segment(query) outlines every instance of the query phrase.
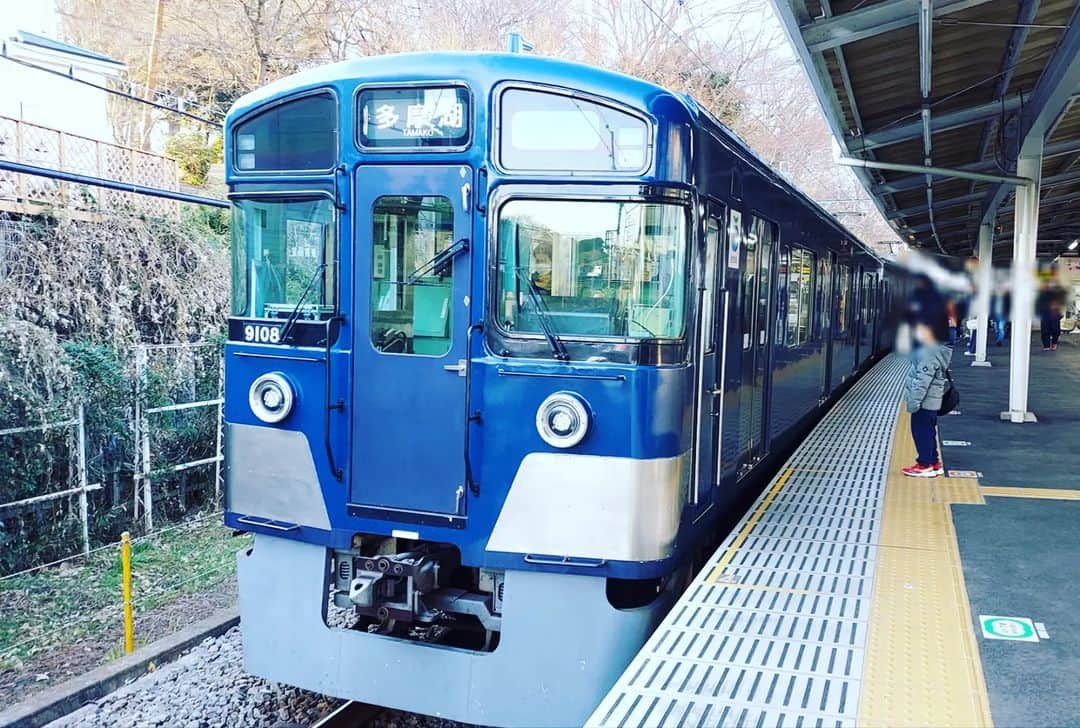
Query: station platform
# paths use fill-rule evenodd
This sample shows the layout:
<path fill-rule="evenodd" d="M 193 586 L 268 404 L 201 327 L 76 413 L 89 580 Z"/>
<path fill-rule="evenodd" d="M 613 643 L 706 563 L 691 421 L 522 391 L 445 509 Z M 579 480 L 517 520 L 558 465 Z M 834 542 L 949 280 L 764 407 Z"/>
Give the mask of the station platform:
<path fill-rule="evenodd" d="M 1080 725 L 1080 694 L 1073 688 L 1080 673 L 1080 542 L 1075 525 L 1080 514 L 1080 482 L 1049 475 L 1069 468 L 1069 449 L 1038 447 L 1054 425 L 1080 437 L 1072 412 L 1080 411 L 1080 346 L 1070 342 L 1043 359 L 1033 350 L 1031 408 L 1047 413 L 1039 424 L 1014 425 L 997 419 L 1007 397 L 1007 348 L 986 368 L 970 368 L 959 350 L 952 367 L 962 398 L 960 415 L 941 418 L 941 441 L 971 443 L 942 447 L 947 478 L 904 478 L 901 468 L 915 461 L 907 413 L 900 402 L 907 359 L 896 354 L 883 359 L 838 402 L 800 446 L 714 554 L 589 719 L 588 726 L 1013 726 Z M 1014 467 L 1011 458 L 1020 458 L 1028 467 Z"/>

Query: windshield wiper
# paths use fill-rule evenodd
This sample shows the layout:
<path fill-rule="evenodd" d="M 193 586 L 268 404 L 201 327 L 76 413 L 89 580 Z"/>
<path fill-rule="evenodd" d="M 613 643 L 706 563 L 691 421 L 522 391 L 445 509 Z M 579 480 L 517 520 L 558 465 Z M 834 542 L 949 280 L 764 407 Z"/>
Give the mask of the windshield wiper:
<path fill-rule="evenodd" d="M 461 238 L 451 246 L 438 253 L 418 267 L 407 277 L 405 284 L 410 286 L 415 284 L 420 278 L 430 273 L 438 271 L 444 267 L 446 263 L 455 257 L 460 253 L 468 250 L 470 241 L 466 238 Z"/>
<path fill-rule="evenodd" d="M 559 337 L 555 334 L 550 321 L 550 314 L 543 304 L 538 290 L 534 283 L 520 267 L 514 267 L 515 273 L 525 282 L 529 296 L 537 315 L 537 320 L 541 326 L 546 339 L 553 353 L 554 358 L 560 361 L 566 361 L 570 358 L 565 346 Z"/>
<path fill-rule="evenodd" d="M 288 340 L 288 336 L 299 317 L 300 310 L 306 300 L 307 296 L 315 282 L 327 267 L 327 263 L 323 262 L 317 266 L 302 292 L 294 308 L 287 319 L 280 336 L 280 341 L 285 344 Z"/>

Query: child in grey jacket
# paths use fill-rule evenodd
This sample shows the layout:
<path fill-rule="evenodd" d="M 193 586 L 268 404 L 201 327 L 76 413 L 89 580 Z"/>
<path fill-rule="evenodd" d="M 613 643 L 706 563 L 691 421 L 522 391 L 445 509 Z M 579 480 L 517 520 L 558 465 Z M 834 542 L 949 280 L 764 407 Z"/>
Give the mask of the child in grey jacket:
<path fill-rule="evenodd" d="M 925 323 L 917 323 L 914 329 L 916 344 L 913 348 L 905 388 L 905 398 L 907 409 L 911 416 L 911 431 L 917 452 L 917 463 L 902 470 L 905 475 L 913 477 L 935 477 L 943 474 L 943 468 L 937 453 L 937 421 L 947 384 L 947 372 L 952 356 L 952 348 L 938 340 L 934 333 L 933 328 Z"/>

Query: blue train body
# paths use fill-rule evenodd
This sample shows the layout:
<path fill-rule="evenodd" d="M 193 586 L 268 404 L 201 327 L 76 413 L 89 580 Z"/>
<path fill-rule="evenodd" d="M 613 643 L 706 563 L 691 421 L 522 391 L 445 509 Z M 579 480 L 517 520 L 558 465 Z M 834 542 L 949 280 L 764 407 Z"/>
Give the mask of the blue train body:
<path fill-rule="evenodd" d="M 898 286 L 891 271 L 828 215 L 772 172 L 695 102 L 639 80 L 566 62 L 519 55 L 439 53 L 368 58 L 320 68 L 278 81 L 241 99 L 227 117 L 225 141 L 227 178 L 234 207 L 234 308 L 226 351 L 227 525 L 256 533 L 253 549 L 239 556 L 246 665 L 254 673 L 336 695 L 484 724 L 580 724 L 646 637 L 717 530 L 821 410 L 889 342 Z"/>

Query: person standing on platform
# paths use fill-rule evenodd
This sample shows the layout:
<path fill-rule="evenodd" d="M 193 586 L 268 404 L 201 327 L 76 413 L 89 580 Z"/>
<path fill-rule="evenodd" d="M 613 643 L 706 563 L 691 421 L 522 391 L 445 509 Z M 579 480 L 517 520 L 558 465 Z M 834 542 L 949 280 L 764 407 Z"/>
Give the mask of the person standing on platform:
<path fill-rule="evenodd" d="M 948 380 L 947 372 L 954 351 L 946 342 L 948 338 L 948 320 L 944 301 L 926 282 L 918 284 L 909 307 L 909 314 L 912 318 L 914 339 L 905 389 L 906 408 L 911 415 L 911 432 L 917 453 L 917 463 L 902 470 L 904 475 L 915 477 L 936 477 L 944 473 L 937 449 L 937 422 Z"/>
<path fill-rule="evenodd" d="M 1050 284 L 1043 288 L 1036 302 L 1036 310 L 1040 318 L 1040 331 L 1044 351 L 1056 350 L 1061 333 L 1061 320 L 1063 312 L 1064 292 L 1060 287 L 1054 284 Z"/>
<path fill-rule="evenodd" d="M 995 335 L 994 340 L 995 346 L 1001 346 L 1006 338 L 1006 328 L 1009 314 L 1010 302 L 1010 295 L 1006 287 L 1002 287 L 997 292 L 992 301 L 992 323 Z"/>

